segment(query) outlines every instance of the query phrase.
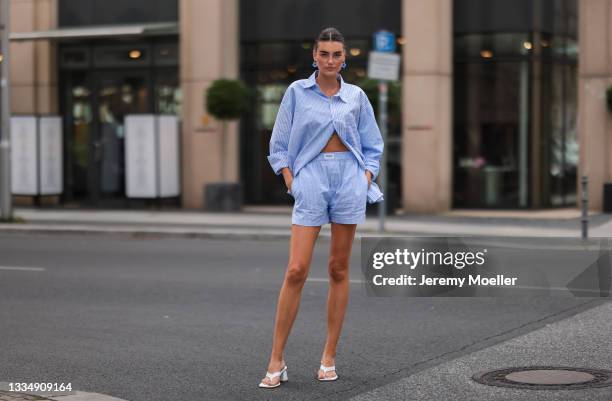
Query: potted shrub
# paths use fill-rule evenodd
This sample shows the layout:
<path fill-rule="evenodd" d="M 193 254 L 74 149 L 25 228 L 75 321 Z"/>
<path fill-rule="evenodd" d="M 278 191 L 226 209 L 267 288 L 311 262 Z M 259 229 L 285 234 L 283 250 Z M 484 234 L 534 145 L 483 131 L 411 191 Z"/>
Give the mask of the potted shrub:
<path fill-rule="evenodd" d="M 205 192 L 206 209 L 216 211 L 234 211 L 239 210 L 242 203 L 242 189 L 240 183 L 228 182 L 226 176 L 226 170 L 223 165 L 223 161 L 224 157 L 227 153 L 227 126 L 229 121 L 238 119 L 248 110 L 250 103 L 250 92 L 242 82 L 238 80 L 228 79 L 218 79 L 213 82 L 206 92 L 206 108 L 208 113 L 222 122 L 222 139 L 221 137 L 223 155 L 221 159 L 221 182 L 213 183 L 206 185 Z"/>

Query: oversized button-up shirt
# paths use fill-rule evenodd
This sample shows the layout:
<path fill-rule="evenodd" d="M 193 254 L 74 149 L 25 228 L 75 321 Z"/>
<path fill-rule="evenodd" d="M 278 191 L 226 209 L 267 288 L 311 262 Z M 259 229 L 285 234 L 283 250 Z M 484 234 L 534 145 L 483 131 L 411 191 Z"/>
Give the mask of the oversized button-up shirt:
<path fill-rule="evenodd" d="M 345 82 L 339 73 L 340 89 L 335 95 L 328 97 L 320 89 L 316 81 L 318 69 L 309 78 L 295 81 L 288 87 L 283 96 L 273 129 L 270 143 L 268 160 L 275 173 L 279 175 L 283 167 L 289 167 L 295 177 L 300 169 L 321 152 L 335 131 L 343 143 L 356 157 L 362 168 L 372 171 L 372 181 L 378 176 L 380 161 L 384 146 L 380 131 L 377 125 L 372 107 L 365 93 L 360 87 Z"/>

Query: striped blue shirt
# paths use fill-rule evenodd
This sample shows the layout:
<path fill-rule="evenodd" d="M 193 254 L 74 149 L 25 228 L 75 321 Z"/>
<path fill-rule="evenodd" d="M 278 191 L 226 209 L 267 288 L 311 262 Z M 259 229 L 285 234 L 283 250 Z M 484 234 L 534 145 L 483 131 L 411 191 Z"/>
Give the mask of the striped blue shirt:
<path fill-rule="evenodd" d="M 372 171 L 372 181 L 378 176 L 380 161 L 384 146 L 380 131 L 377 125 L 372 107 L 364 91 L 358 86 L 346 83 L 339 73 L 340 89 L 335 95 L 328 97 L 321 91 L 316 81 L 318 69 L 307 79 L 297 80 L 290 84 L 283 96 L 271 136 L 268 160 L 275 173 L 279 175 L 283 167 L 289 167 L 294 177 L 302 167 L 321 152 L 335 131 L 343 143 L 356 157 L 362 168 Z"/>

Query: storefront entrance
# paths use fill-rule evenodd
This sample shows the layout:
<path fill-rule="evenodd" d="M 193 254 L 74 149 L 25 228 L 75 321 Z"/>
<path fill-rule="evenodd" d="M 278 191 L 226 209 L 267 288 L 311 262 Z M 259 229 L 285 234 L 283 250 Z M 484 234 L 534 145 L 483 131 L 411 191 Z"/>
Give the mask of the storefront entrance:
<path fill-rule="evenodd" d="M 125 198 L 125 161 L 124 146 L 125 134 L 124 119 L 126 115 L 147 113 L 158 114 L 167 113 L 180 115 L 180 93 L 177 68 L 169 66 L 153 66 L 153 59 L 143 63 L 142 57 L 154 58 L 150 51 L 157 47 L 150 44 L 119 45 L 115 48 L 106 44 L 102 47 L 90 46 L 84 57 L 91 53 L 98 64 L 109 65 L 109 68 L 96 68 L 76 69 L 68 67 L 61 74 L 62 97 L 61 102 L 64 119 L 65 165 L 65 191 L 63 203 L 79 206 L 114 207 L 146 206 L 150 201 Z M 71 50 L 62 49 L 63 61 L 80 60 Z M 131 59 L 144 65 L 131 67 L 128 63 Z M 178 204 L 178 198 L 169 202 Z M 128 65 L 119 66 L 127 61 Z"/>

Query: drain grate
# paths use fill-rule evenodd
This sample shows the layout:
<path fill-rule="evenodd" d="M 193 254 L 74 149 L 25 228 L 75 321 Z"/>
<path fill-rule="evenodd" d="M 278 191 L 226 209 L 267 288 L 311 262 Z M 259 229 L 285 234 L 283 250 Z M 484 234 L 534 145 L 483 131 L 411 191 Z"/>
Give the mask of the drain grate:
<path fill-rule="evenodd" d="M 513 367 L 478 373 L 473 375 L 472 379 L 479 383 L 493 386 L 541 390 L 561 390 L 595 388 L 600 387 L 612 386 L 612 371 L 607 370 L 569 367 L 531 366 L 529 367 Z"/>

